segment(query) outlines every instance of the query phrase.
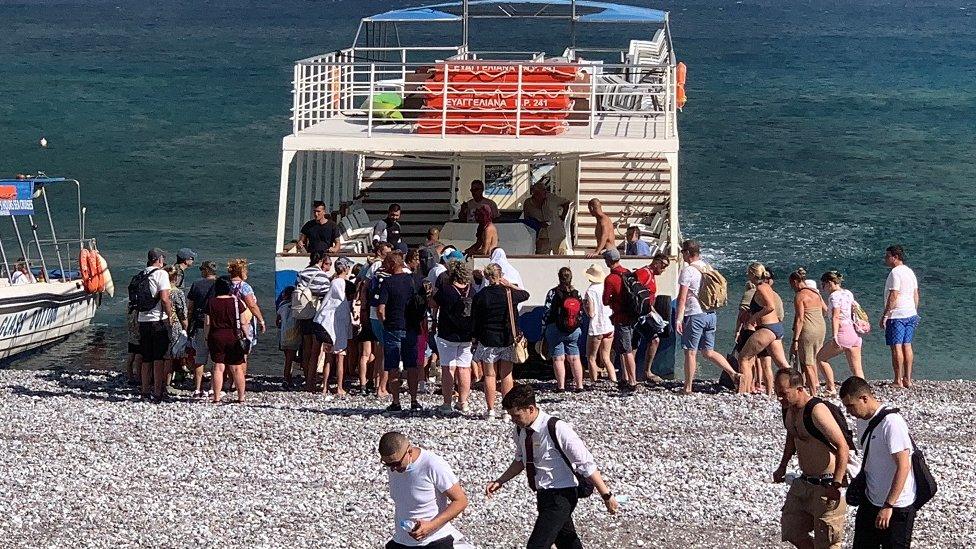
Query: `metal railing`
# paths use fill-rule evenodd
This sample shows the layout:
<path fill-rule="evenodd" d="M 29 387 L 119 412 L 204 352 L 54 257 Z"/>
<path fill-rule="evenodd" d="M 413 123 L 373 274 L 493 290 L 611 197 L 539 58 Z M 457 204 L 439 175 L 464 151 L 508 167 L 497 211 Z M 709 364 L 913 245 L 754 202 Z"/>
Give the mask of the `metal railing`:
<path fill-rule="evenodd" d="M 500 56 L 499 52 L 469 52 L 454 48 L 352 48 L 298 61 L 294 68 L 293 130 L 296 134 L 324 121 L 337 118 L 363 126 L 368 137 L 376 131 L 441 135 L 504 135 L 516 138 L 531 135 L 558 135 L 575 127 L 584 129 L 574 133 L 592 138 L 675 138 L 675 71 L 672 64 L 607 63 L 590 61 L 543 60 L 539 52 L 506 52 L 526 59 L 488 61 L 485 56 Z M 503 80 L 470 78 L 470 73 L 484 67 L 507 74 Z M 538 77 L 541 71 L 557 71 L 568 80 L 556 82 Z M 438 60 L 410 60 L 445 53 L 452 54 Z M 394 61 L 374 61 L 379 55 Z"/>
<path fill-rule="evenodd" d="M 86 238 L 84 239 L 60 239 L 56 241 L 52 239 L 31 240 L 26 249 L 27 253 L 26 260 L 30 266 L 35 267 L 46 265 L 48 272 L 44 275 L 47 281 L 58 280 L 64 281 L 81 279 L 80 257 L 82 248 L 97 249 L 95 238 Z M 34 252 L 38 252 L 38 256 L 34 257 Z M 41 261 L 41 253 L 45 261 Z"/>

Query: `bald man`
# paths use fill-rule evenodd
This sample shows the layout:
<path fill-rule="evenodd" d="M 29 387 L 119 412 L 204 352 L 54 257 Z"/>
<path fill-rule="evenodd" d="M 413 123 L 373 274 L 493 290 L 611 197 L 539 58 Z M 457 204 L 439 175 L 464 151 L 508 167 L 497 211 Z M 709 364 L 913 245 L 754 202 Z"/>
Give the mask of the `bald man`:
<path fill-rule="evenodd" d="M 445 549 L 470 545 L 462 541 L 462 534 L 449 522 L 459 515 L 468 505 L 468 498 L 452 469 L 442 458 L 431 452 L 412 445 L 405 435 L 396 431 L 385 433 L 380 439 L 378 448 L 382 462 L 388 472 L 391 495 L 395 505 L 395 528 L 393 538 L 385 545 L 386 549 L 400 549 L 419 546 L 437 549 Z"/>
<path fill-rule="evenodd" d="M 595 232 L 596 247 L 593 252 L 588 253 L 586 257 L 591 258 L 600 257 L 606 250 L 616 249 L 615 234 L 613 225 L 609 217 L 603 212 L 602 203 L 598 198 L 593 198 L 588 203 L 588 211 L 597 221 Z"/>

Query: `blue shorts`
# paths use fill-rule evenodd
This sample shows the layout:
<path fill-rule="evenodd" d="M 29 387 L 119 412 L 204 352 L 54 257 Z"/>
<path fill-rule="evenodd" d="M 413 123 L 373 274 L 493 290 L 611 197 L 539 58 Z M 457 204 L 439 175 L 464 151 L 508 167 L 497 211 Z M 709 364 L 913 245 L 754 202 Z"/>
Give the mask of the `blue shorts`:
<path fill-rule="evenodd" d="M 885 337 L 886 345 L 890 346 L 902 344 L 909 344 L 913 342 L 914 335 L 920 320 L 920 316 L 916 315 L 908 318 L 890 319 L 886 322 Z"/>
<path fill-rule="evenodd" d="M 373 333 L 374 341 L 378 342 L 382 345 L 385 341 L 384 336 L 384 329 L 382 321 L 375 319 L 370 319 L 370 325 L 372 333 Z"/>
<path fill-rule="evenodd" d="M 544 333 L 549 355 L 553 358 L 558 358 L 565 355 L 572 356 L 580 356 L 580 350 L 578 344 L 582 329 L 578 328 L 571 333 L 567 334 L 559 329 L 555 324 L 547 325 Z"/>
<path fill-rule="evenodd" d="M 418 351 L 417 353 L 419 335 L 415 332 L 410 332 L 402 330 L 384 330 L 384 371 L 393 371 L 398 370 L 402 360 L 404 369 L 418 367 Z"/>
<path fill-rule="evenodd" d="M 714 349 L 715 343 L 715 334 L 717 322 L 717 316 L 715 312 L 708 312 L 706 313 L 696 314 L 685 317 L 683 321 L 683 332 L 681 338 L 682 349 L 687 350 L 710 350 Z"/>

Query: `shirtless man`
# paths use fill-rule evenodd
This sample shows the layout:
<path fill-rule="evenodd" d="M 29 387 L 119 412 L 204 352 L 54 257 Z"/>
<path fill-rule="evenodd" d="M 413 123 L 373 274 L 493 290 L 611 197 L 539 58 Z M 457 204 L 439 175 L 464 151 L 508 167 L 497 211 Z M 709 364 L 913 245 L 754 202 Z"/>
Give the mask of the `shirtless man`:
<path fill-rule="evenodd" d="M 478 223 L 477 235 L 477 239 L 475 243 L 464 251 L 465 255 L 488 255 L 492 250 L 498 246 L 498 234 L 496 226 L 492 223 L 491 210 L 488 206 L 481 206 L 475 212 L 475 218 Z"/>
<path fill-rule="evenodd" d="M 846 503 L 841 496 L 840 489 L 847 470 L 849 445 L 844 432 L 825 403 L 812 397 L 806 392 L 802 375 L 798 370 L 790 368 L 777 371 L 775 378 L 776 394 L 785 411 L 784 415 L 787 437 L 781 462 L 773 475 L 774 482 L 783 482 L 788 464 L 796 453 L 802 474 L 791 483 L 781 514 L 782 540 L 791 543 L 798 548 L 823 548 L 840 549 L 843 539 L 846 517 Z M 810 415 L 813 424 L 825 441 L 808 430 L 804 423 L 804 407 L 813 406 Z"/>
<path fill-rule="evenodd" d="M 588 209 L 590 214 L 596 219 L 597 223 L 595 233 L 596 249 L 585 256 L 589 258 L 600 257 L 604 251 L 616 248 L 614 227 L 610 219 L 603 211 L 601 201 L 597 198 L 593 198 L 588 203 Z"/>

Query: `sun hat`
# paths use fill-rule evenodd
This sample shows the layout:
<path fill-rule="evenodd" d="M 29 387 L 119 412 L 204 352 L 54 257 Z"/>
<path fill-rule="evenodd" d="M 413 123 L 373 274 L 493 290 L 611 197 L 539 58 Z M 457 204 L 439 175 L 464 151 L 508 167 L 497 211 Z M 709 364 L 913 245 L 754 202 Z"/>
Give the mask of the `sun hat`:
<path fill-rule="evenodd" d="M 604 281 L 606 274 L 600 266 L 594 263 L 589 266 L 585 272 L 586 278 L 592 283 L 600 283 Z"/>

